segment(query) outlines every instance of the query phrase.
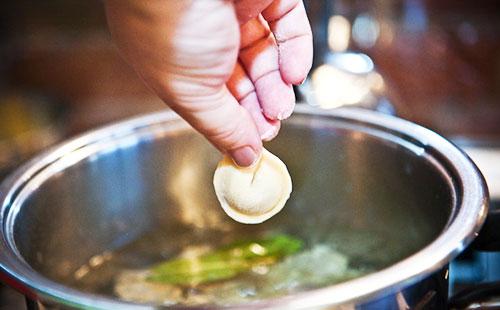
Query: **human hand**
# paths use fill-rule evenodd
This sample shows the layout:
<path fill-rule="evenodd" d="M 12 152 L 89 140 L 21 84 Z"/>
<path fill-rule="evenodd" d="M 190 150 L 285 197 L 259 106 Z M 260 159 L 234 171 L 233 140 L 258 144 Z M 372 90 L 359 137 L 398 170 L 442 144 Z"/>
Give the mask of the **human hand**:
<path fill-rule="evenodd" d="M 106 10 L 110 29 L 123 55 L 153 91 L 221 151 L 229 154 L 239 166 L 249 166 L 257 159 L 262 147 L 262 140 L 271 140 L 278 133 L 280 122 L 292 113 L 295 102 L 292 85 L 301 83 L 306 77 L 312 63 L 312 39 L 310 26 L 301 0 L 133 0 L 106 0 Z"/>

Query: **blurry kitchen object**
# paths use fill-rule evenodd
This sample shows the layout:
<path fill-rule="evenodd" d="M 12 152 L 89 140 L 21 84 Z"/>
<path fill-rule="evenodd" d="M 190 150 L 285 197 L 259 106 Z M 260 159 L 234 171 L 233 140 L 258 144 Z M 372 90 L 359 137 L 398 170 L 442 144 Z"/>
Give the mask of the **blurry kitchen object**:
<path fill-rule="evenodd" d="M 60 105 L 50 101 L 40 96 L 30 96 L 25 94 L 11 93 L 0 97 L 0 179 L 4 177 L 9 171 L 30 157 L 58 141 L 64 137 L 63 126 L 60 119 L 63 115 L 60 110 Z"/>
<path fill-rule="evenodd" d="M 366 54 L 359 52 L 348 51 L 351 33 L 351 23 L 344 17 L 337 14 L 328 19 L 326 30 L 328 35 L 327 40 L 323 42 L 330 48 L 326 50 L 322 48 L 315 49 L 315 66 L 311 72 L 310 77 L 298 88 L 307 103 L 321 108 L 328 109 L 344 106 L 356 106 L 376 110 L 381 110 L 390 114 L 394 113 L 393 109 L 384 95 L 384 81 L 382 77 L 376 70 L 372 59 Z M 313 32 L 316 36 L 324 32 Z M 318 45 L 318 39 L 315 44 Z"/>
<path fill-rule="evenodd" d="M 312 90 L 320 93 L 312 103 L 330 107 L 355 104 L 370 106 L 364 94 L 373 92 L 372 98 L 379 98 L 393 105 L 398 116 L 411 120 L 437 131 L 450 138 L 495 141 L 500 140 L 500 22 L 500 8 L 496 1 L 486 0 L 472 2 L 468 1 L 384 0 L 366 2 L 333 0 L 335 1 L 307 1 L 315 42 L 315 62 L 308 83 L 313 86 Z M 373 72 L 377 74 L 375 85 L 383 85 L 383 93 L 372 91 L 373 84 L 365 81 L 369 79 L 364 71 L 360 76 L 354 73 L 358 67 L 360 57 L 343 58 L 346 53 L 350 55 L 362 55 Z M 344 59 L 340 66 L 335 60 L 339 56 Z M 326 75 L 325 66 L 329 68 Z"/>
<path fill-rule="evenodd" d="M 380 110 L 390 114 L 394 113 L 393 108 L 383 96 L 384 86 L 384 81 L 380 74 L 375 71 L 373 62 L 367 55 L 359 53 L 331 53 L 325 58 L 326 62 L 315 69 L 305 83 L 299 87 L 302 95 L 309 104 L 322 108 L 327 109 L 335 108 L 343 106 L 354 106 L 367 108 L 375 110 Z"/>
<path fill-rule="evenodd" d="M 394 109 L 385 94 L 385 85 L 384 80 L 369 55 L 362 52 L 353 50 L 350 46 L 352 33 L 357 34 L 356 29 L 369 26 L 363 25 L 354 27 L 348 19 L 341 15 L 330 15 L 332 11 L 331 2 L 323 1 L 309 1 L 309 9 L 315 42 L 315 53 L 314 66 L 308 79 L 298 89 L 307 103 L 325 109 L 329 109 L 344 106 L 356 106 L 384 112 L 390 114 L 395 114 Z"/>

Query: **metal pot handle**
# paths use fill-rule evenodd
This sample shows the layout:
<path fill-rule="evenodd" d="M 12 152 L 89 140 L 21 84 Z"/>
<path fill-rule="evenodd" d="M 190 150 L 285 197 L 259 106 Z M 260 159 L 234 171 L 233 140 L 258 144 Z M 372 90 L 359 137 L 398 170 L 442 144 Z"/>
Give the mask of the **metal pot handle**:
<path fill-rule="evenodd" d="M 490 205 L 490 210 L 486 219 L 485 223 L 480 231 L 478 236 L 471 245 L 472 248 L 479 251 L 493 251 L 497 252 L 500 251 L 500 202 L 491 202 Z"/>
<path fill-rule="evenodd" d="M 500 281 L 495 282 L 485 283 L 476 285 L 470 288 L 465 289 L 459 292 L 452 297 L 449 302 L 449 308 L 452 309 L 499 309 L 500 305 L 500 301 L 489 301 L 492 297 L 496 297 L 500 296 Z"/>

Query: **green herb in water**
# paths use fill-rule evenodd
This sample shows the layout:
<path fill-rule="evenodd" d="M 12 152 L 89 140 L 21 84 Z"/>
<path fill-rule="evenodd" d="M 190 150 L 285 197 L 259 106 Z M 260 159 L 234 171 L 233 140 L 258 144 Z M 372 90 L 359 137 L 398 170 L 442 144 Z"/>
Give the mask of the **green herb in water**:
<path fill-rule="evenodd" d="M 160 283 L 182 285 L 194 285 L 229 279 L 248 271 L 257 266 L 265 266 L 273 264 L 287 256 L 296 253 L 302 248 L 303 244 L 301 240 L 285 235 L 276 235 L 266 238 L 257 240 L 236 242 L 200 256 L 192 258 L 177 258 L 159 264 L 151 269 L 147 280 Z"/>

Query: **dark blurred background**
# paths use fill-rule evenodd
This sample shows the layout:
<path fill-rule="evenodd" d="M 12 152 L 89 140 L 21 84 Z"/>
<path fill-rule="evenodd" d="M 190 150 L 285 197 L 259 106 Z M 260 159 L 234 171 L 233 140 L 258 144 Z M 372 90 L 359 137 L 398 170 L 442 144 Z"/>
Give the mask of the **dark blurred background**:
<path fill-rule="evenodd" d="M 120 57 L 107 29 L 102 1 L 94 0 L 76 1 L 72 0 L 36 1 L 22 0 L 4 3 L 0 16 L 0 176 L 24 159 L 53 143 L 88 129 L 113 121 L 137 114 L 166 108 L 164 104 L 147 89 L 130 68 Z"/>
<path fill-rule="evenodd" d="M 363 53 L 367 57 L 365 62 L 373 62 L 374 68 L 369 68 L 379 74 L 371 84 L 379 92 L 374 96 L 388 99 L 398 115 L 422 124 L 450 137 L 460 136 L 478 140 L 494 140 L 500 137 L 500 12 L 497 1 L 439 1 L 409 0 L 401 1 L 390 0 L 386 1 L 310 1 L 316 40 L 316 65 L 329 64 L 328 58 L 335 59 L 335 55 L 347 52 Z M 357 69 L 355 63 L 351 62 L 350 67 Z"/>
<path fill-rule="evenodd" d="M 308 0 L 306 4 L 313 29 L 315 49 L 314 65 L 308 80 L 296 90 L 299 101 L 326 109 L 342 106 L 359 106 L 397 115 L 428 127 L 464 145 L 478 145 L 496 149 L 500 144 L 500 7 L 494 0 L 467 1 L 459 0 L 378 0 L 372 1 Z M 165 105 L 146 88 L 120 56 L 108 33 L 102 2 L 98 0 L 57 0 L 47 1 L 19 0 L 2 3 L 0 20 L 0 178 L 24 161 L 52 144 L 91 128 L 141 113 L 165 109 Z M 5 299 L 0 291 L 0 307 Z M 489 160 L 500 162 L 500 157 Z"/>

